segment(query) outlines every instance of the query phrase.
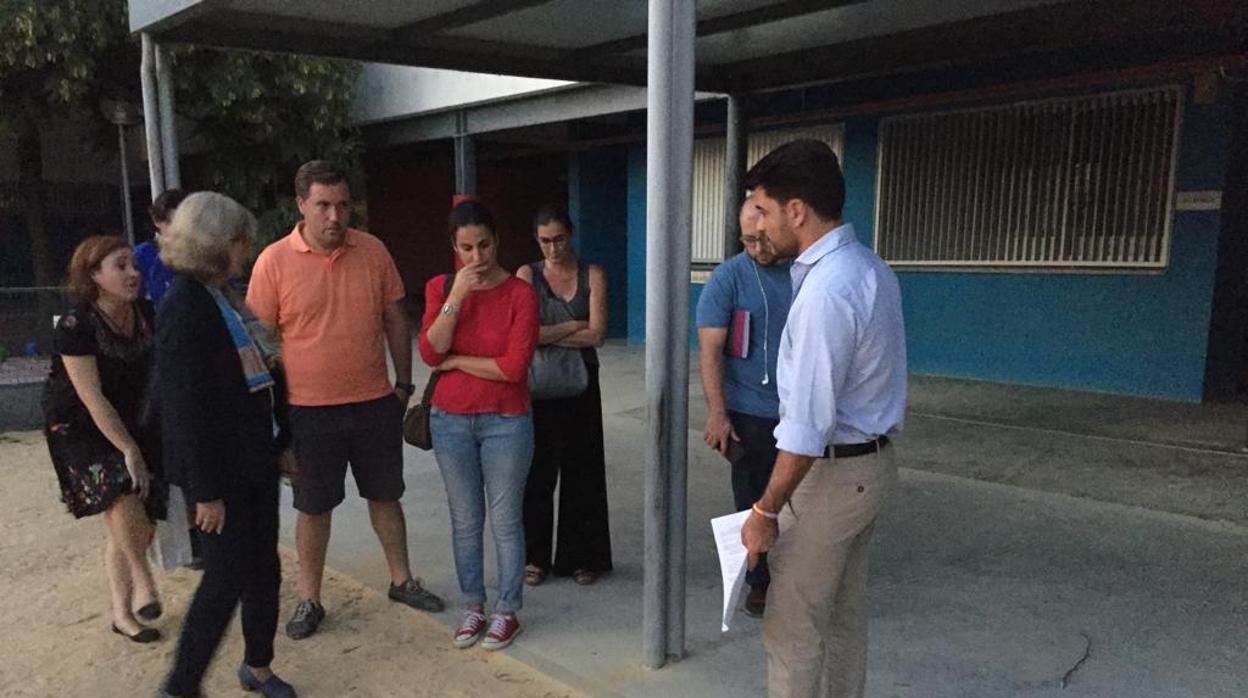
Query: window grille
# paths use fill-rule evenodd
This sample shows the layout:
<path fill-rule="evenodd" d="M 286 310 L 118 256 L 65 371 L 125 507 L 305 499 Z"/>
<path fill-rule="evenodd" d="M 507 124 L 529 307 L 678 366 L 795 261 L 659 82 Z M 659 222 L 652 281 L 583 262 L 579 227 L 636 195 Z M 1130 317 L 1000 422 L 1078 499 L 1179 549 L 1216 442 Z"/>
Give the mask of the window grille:
<path fill-rule="evenodd" d="M 693 221 L 692 262 L 697 263 L 718 263 L 725 259 L 724 209 L 725 159 L 725 139 L 721 137 L 695 141 L 693 163 Z M 837 125 L 778 130 L 750 134 L 747 140 L 747 169 L 777 146 L 799 138 L 814 138 L 826 142 L 841 158 L 842 152 L 842 129 Z"/>
<path fill-rule="evenodd" d="M 1164 268 L 1168 262 L 1174 176 L 1182 96 L 1177 86 L 1065 99 L 1025 102 L 1004 106 L 883 119 L 879 135 L 875 246 L 883 258 L 896 265 L 939 266 Z"/>

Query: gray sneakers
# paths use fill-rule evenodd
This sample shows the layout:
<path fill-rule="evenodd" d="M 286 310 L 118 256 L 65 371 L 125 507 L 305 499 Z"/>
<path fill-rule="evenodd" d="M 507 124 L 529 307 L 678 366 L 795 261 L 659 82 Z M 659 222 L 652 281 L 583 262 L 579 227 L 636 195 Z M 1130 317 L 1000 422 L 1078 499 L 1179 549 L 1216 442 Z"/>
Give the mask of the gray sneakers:
<path fill-rule="evenodd" d="M 413 608 L 430 612 L 441 612 L 444 608 L 444 604 L 441 598 L 424 588 L 422 582 L 419 578 L 411 578 L 399 585 L 390 584 L 388 595 L 391 600 L 403 603 Z"/>
<path fill-rule="evenodd" d="M 424 588 L 420 578 L 412 578 L 399 585 L 390 584 L 388 594 L 389 598 L 417 609 L 432 612 L 441 612 L 444 608 L 444 603 L 439 597 Z M 298 640 L 306 638 L 316 633 L 325 616 L 325 611 L 323 605 L 311 600 L 302 600 L 297 606 L 286 626 L 286 633 L 291 639 Z"/>
<path fill-rule="evenodd" d="M 309 599 L 301 601 L 297 606 L 294 613 L 286 626 L 286 633 L 291 639 L 298 640 L 306 638 L 315 633 L 325 616 L 325 611 L 322 605 Z"/>

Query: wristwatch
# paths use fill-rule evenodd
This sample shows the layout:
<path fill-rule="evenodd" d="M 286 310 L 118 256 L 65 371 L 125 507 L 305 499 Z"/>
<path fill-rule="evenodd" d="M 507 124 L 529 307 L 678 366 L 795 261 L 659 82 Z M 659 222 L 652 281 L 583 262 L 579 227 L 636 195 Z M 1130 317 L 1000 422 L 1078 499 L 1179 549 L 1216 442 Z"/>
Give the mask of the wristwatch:
<path fill-rule="evenodd" d="M 414 394 L 415 384 L 407 383 L 395 382 L 395 390 L 402 390 L 408 394 L 409 396 Z"/>
<path fill-rule="evenodd" d="M 455 314 L 457 310 L 456 306 L 449 303 L 444 303 L 441 308 L 441 315 L 451 315 Z"/>

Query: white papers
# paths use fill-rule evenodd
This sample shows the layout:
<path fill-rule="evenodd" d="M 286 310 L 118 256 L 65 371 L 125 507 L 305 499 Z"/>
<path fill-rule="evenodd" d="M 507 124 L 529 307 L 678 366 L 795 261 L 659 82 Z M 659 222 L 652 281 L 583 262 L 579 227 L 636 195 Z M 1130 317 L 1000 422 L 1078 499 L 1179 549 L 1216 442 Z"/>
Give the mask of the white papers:
<path fill-rule="evenodd" d="M 181 488 L 169 484 L 166 519 L 157 522 L 155 534 L 148 549 L 148 559 L 154 565 L 167 571 L 190 564 L 193 557 L 188 530 L 187 504 Z"/>
<path fill-rule="evenodd" d="M 721 626 L 721 632 L 727 632 L 730 628 L 730 623 L 737 607 L 746 572 L 747 552 L 741 541 L 741 531 L 744 523 L 750 514 L 750 509 L 734 514 L 713 518 L 711 522 L 721 567 L 723 590 L 723 608 Z"/>

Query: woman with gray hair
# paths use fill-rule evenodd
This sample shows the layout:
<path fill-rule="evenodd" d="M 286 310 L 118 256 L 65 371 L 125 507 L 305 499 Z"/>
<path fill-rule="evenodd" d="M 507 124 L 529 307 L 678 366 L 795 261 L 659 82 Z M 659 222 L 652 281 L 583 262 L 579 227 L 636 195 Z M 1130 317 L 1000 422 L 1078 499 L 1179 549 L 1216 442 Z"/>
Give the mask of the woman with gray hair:
<path fill-rule="evenodd" d="M 295 690 L 271 672 L 281 570 L 277 551 L 279 466 L 289 466 L 285 386 L 276 344 L 226 283 L 243 275 L 255 238 L 256 222 L 252 214 L 234 200 L 210 191 L 189 195 L 177 209 L 161 244 L 161 260 L 177 274 L 158 311 L 156 382 L 168 479 L 186 490 L 200 532 L 205 572 L 184 621 L 173 668 L 160 695 L 197 697 L 204 674 L 239 601 L 246 654 L 237 674 L 243 688 L 270 697 L 293 698 Z"/>

